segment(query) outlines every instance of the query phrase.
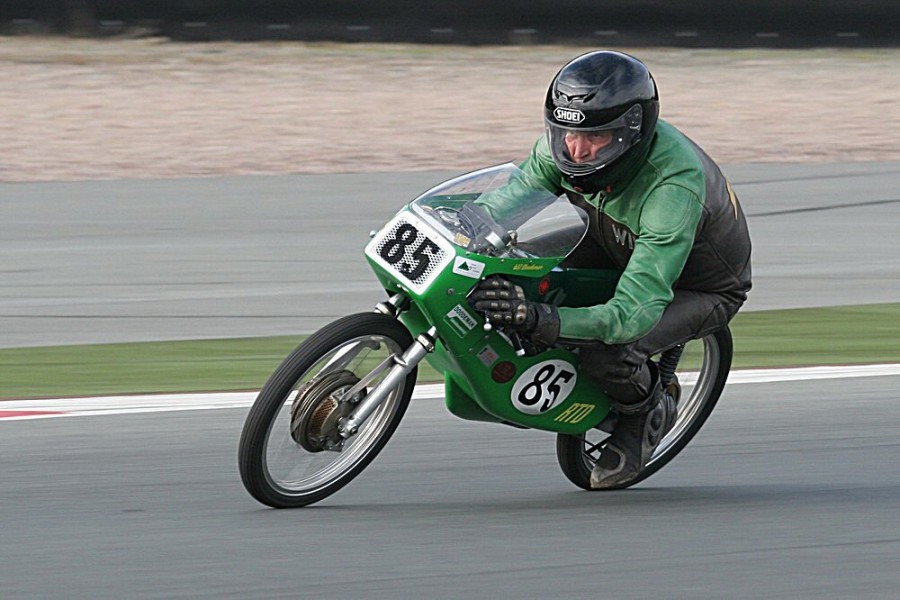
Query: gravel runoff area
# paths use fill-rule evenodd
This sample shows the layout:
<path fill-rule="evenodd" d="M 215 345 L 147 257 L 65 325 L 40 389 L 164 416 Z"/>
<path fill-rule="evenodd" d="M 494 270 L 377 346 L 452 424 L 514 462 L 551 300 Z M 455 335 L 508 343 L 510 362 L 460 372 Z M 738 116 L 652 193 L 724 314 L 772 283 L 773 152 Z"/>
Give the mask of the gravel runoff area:
<path fill-rule="evenodd" d="M 524 157 L 543 128 L 541 109 L 546 86 L 563 63 L 589 48 L 549 46 L 481 47 L 305 43 L 174 43 L 155 38 L 100 40 L 72 38 L 0 37 L 0 182 L 293 173 L 321 173 L 475 168 Z M 721 162 L 819 162 L 900 160 L 900 49 L 735 50 L 625 49 L 648 63 L 660 86 L 663 117 L 682 129 Z"/>

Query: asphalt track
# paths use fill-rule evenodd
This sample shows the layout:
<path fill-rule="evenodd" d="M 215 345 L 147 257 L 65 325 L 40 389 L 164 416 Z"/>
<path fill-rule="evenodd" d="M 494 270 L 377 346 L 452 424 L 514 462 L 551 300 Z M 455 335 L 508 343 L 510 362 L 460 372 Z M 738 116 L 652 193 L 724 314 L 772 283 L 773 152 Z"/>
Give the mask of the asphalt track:
<path fill-rule="evenodd" d="M 3 598 L 598 598 L 895 598 L 900 580 L 900 467 L 895 425 L 900 419 L 899 376 L 887 377 L 731 385 L 707 425 L 683 454 L 651 479 L 624 493 L 587 493 L 572 486 L 555 466 L 553 435 L 456 420 L 435 400 L 415 400 L 395 437 L 369 469 L 338 494 L 310 508 L 282 511 L 263 508 L 242 490 L 236 467 L 237 442 L 246 408 L 0 422 L 1 489 L 0 586 Z"/>
<path fill-rule="evenodd" d="M 0 184 L 0 347 L 273 335 L 309 332 L 340 316 L 369 309 L 383 297 L 361 253 L 370 231 L 381 226 L 403 203 L 455 172 L 369 175 L 245 177 L 204 179 L 15 184 Z M 852 164 L 840 165 L 738 165 L 725 167 L 748 215 L 754 246 L 754 287 L 745 310 L 899 301 L 900 297 L 900 246 L 897 242 L 897 224 L 900 220 L 900 163 Z"/>
<path fill-rule="evenodd" d="M 552 435 L 456 420 L 435 400 L 415 401 L 390 445 L 368 470 L 336 496 L 307 509 L 279 512 L 258 506 L 242 489 L 236 467 L 237 442 L 246 408 L 13 421 L 0 419 L 0 595 L 4 598 L 486 598 L 616 597 L 629 598 L 897 598 L 900 547 L 899 376 L 731 385 L 704 430 L 673 464 L 630 491 L 600 494 L 583 492 L 569 485 L 555 464 Z M 12 338 L 51 343 L 168 332 L 241 335 L 239 329 L 272 322 L 299 328 L 347 308 L 366 311 L 371 278 L 357 264 L 356 236 L 393 211 L 393 196 L 369 191 L 368 178 L 349 176 L 341 179 L 296 177 L 167 182 L 123 182 L 2 186 L 3 328 Z M 899 265 L 894 237 L 899 214 L 900 165 L 847 165 L 843 168 L 747 167 L 731 171 L 755 235 L 756 280 L 752 308 L 898 300 Z M 404 177 L 408 197 L 429 184 L 429 173 Z M 348 200 L 365 192 L 379 199 L 361 206 Z M 292 215 L 291 195 L 304 199 L 302 216 Z M 327 206 L 341 208 L 340 220 L 319 214 Z M 208 325 L 193 327 L 207 309 L 215 316 Z M 269 306 L 280 306 L 281 313 L 265 316 Z"/>

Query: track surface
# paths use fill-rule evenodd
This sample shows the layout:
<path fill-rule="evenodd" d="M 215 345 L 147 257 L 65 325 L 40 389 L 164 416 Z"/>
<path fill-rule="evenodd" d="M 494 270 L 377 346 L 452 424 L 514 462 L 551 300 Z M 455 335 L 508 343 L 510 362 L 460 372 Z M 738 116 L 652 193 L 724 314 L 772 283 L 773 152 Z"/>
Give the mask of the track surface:
<path fill-rule="evenodd" d="M 0 422 L 1 490 L 0 586 L 4 598 L 299 598 L 549 598 L 553 597 L 700 598 L 894 598 L 900 581 L 896 558 L 900 552 L 900 470 L 895 425 L 900 419 L 899 376 L 805 382 L 732 385 L 702 432 L 674 463 L 632 490 L 607 494 L 582 492 L 567 482 L 555 464 L 552 435 L 454 420 L 435 399 L 415 401 L 394 439 L 369 470 L 332 498 L 306 509 L 279 512 L 258 506 L 242 489 L 236 470 L 237 439 L 246 409 Z"/>
<path fill-rule="evenodd" d="M 271 335 L 310 332 L 344 314 L 368 310 L 383 297 L 361 253 L 369 232 L 381 226 L 405 202 L 453 173 L 370 174 L 369 175 L 249 177 L 158 181 L 126 181 L 0 185 L 0 337 L 0 347 Z M 745 165 L 726 168 L 748 215 L 754 246 L 754 287 L 745 310 L 897 301 L 900 297 L 900 248 L 895 237 L 900 216 L 900 163 L 860 164 L 839 165 Z"/>
<path fill-rule="evenodd" d="M 242 490 L 236 468 L 237 442 L 246 408 L 0 422 L 0 521 L 0 591 L 3 598 L 264 598 L 285 597 L 432 598 L 664 597 L 895 598 L 900 581 L 900 467 L 895 423 L 900 422 L 899 376 L 732 385 L 695 443 L 662 471 L 631 491 L 602 494 L 582 493 L 562 478 L 553 455 L 553 435 L 454 420 L 435 399 L 416 401 L 387 449 L 359 479 L 335 496 L 309 509 L 276 512 L 259 506 Z M 362 206 L 349 200 L 369 193 L 369 177 L 289 178 L 3 186 L 0 222 L 4 280 L 0 302 L 6 345 L 76 342 L 270 333 L 311 327 L 341 313 L 369 308 L 372 280 L 358 258 L 365 231 L 388 216 L 399 202 L 439 178 L 432 174 L 404 175 L 396 201 L 384 193 Z M 897 301 L 900 276 L 896 242 L 900 165 L 858 165 L 843 167 L 745 167 L 731 170 L 755 237 L 756 286 L 750 308 Z M 327 206 L 341 209 L 340 218 L 320 213 Z"/>

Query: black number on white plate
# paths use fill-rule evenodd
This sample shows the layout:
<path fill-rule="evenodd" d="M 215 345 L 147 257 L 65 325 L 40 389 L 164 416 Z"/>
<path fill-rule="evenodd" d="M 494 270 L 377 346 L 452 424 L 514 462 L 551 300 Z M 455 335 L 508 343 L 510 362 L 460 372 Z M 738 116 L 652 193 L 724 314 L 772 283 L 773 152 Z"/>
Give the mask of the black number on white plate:
<path fill-rule="evenodd" d="M 393 265 L 402 274 L 414 281 L 426 273 L 431 264 L 431 260 L 440 249 L 436 244 L 423 235 L 411 224 L 406 223 L 399 226 L 394 233 L 393 237 L 385 242 L 379 251 L 379 255 L 387 262 Z M 421 235 L 422 239 L 414 248 L 410 249 L 418 240 Z"/>
<path fill-rule="evenodd" d="M 544 412 L 552 406 L 561 391 L 559 383 L 568 383 L 576 373 L 561 368 L 557 374 L 554 364 L 547 364 L 537 371 L 533 380 L 522 388 L 518 396 L 518 402 L 525 406 L 531 406 L 544 399 L 540 412 Z M 549 394 L 545 398 L 544 383 L 550 382 L 546 389 Z"/>

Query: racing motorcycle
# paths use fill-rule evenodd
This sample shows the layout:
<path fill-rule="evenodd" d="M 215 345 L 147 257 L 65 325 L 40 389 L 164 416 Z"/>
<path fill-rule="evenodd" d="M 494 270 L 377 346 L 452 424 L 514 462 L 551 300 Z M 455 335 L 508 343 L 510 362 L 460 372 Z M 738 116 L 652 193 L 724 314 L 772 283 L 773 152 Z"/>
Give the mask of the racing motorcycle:
<path fill-rule="evenodd" d="M 608 397 L 580 368 L 579 347 L 562 343 L 538 349 L 471 309 L 466 297 L 481 279 L 497 274 L 520 285 L 530 299 L 559 306 L 591 306 L 611 298 L 619 273 L 610 270 L 564 268 L 562 263 L 587 233 L 589 218 L 583 210 L 537 185 L 529 185 L 527 175 L 510 163 L 470 173 L 440 184 L 409 203 L 371 237 L 364 254 L 387 296 L 373 311 L 345 316 L 321 328 L 300 344 L 268 379 L 248 413 L 239 444 L 239 469 L 244 486 L 260 503 L 277 508 L 300 507 L 322 500 L 345 486 L 367 467 L 393 435 L 411 400 L 420 361 L 427 360 L 443 377 L 446 406 L 452 415 L 465 419 L 556 433 L 556 457 L 565 477 L 580 488 L 590 490 L 590 473 L 616 420 Z M 725 385 L 732 359 L 732 338 L 727 327 L 654 356 L 663 385 L 681 386 L 677 421 L 632 485 L 649 477 L 675 457 L 697 433 L 713 409 Z"/>

